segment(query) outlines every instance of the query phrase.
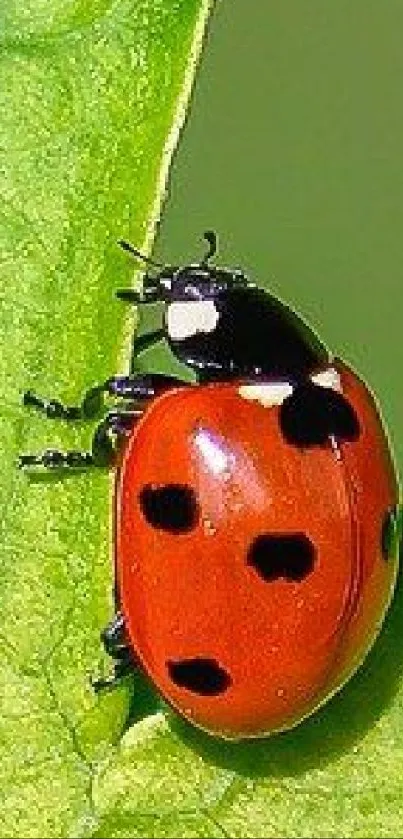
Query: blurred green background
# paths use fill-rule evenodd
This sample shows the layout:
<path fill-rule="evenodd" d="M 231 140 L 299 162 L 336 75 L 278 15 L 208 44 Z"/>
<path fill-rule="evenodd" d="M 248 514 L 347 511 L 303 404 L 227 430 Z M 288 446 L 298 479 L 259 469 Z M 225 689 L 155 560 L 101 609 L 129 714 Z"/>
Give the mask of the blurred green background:
<path fill-rule="evenodd" d="M 402 290 L 403 122 L 403 2 L 362 0 L 262 2 L 258 0 L 221 0 L 215 7 L 187 123 L 171 170 L 170 187 L 154 252 L 171 263 L 199 256 L 204 248 L 198 237 L 206 227 L 215 227 L 220 235 L 219 262 L 243 264 L 258 282 L 266 285 L 301 312 L 336 352 L 342 355 L 365 377 L 379 397 L 399 461 L 403 464 Z"/>

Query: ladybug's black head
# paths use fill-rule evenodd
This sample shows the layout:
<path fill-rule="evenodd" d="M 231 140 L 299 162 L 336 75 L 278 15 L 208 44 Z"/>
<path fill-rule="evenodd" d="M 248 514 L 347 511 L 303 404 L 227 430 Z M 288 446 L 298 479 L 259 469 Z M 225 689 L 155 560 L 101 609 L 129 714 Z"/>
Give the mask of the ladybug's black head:
<path fill-rule="evenodd" d="M 203 263 L 199 264 L 192 264 L 175 269 L 167 277 L 164 272 L 158 277 L 159 285 L 164 291 L 163 299 L 167 302 L 206 301 L 215 299 L 222 293 L 233 287 L 246 287 L 249 283 L 242 271 L 215 267 Z"/>
<path fill-rule="evenodd" d="M 217 241 L 214 231 L 206 231 L 204 237 L 209 245 L 208 252 L 199 263 L 182 266 L 163 266 L 144 256 L 125 242 L 119 244 L 146 262 L 162 269 L 155 277 L 144 277 L 142 294 L 132 291 L 117 292 L 119 297 L 135 303 L 151 303 L 161 301 L 165 304 L 162 334 L 178 360 L 195 371 L 200 381 L 225 380 L 236 378 L 253 377 L 295 381 L 322 367 L 328 360 L 328 352 L 311 330 L 292 310 L 275 297 L 251 284 L 241 270 L 229 269 L 210 265 L 209 260 L 216 253 Z"/>
<path fill-rule="evenodd" d="M 214 300 L 224 292 L 235 287 L 247 287 L 251 285 L 241 269 L 231 269 L 209 265 L 209 260 L 217 251 L 217 237 L 214 231 L 209 230 L 204 233 L 204 237 L 209 245 L 208 251 L 200 262 L 183 266 L 162 266 L 144 255 L 124 241 L 118 242 L 122 247 L 149 264 L 163 268 L 156 276 L 145 275 L 143 282 L 143 292 L 139 294 L 129 289 L 117 292 L 117 296 L 128 301 L 138 303 L 150 303 L 162 301 L 168 303 L 194 301 L 205 301 Z"/>

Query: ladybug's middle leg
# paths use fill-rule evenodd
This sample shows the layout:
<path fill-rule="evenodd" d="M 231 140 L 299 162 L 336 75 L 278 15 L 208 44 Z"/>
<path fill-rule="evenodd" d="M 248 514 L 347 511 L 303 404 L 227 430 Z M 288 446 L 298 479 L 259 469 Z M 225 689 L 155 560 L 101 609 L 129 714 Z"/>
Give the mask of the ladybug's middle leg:
<path fill-rule="evenodd" d="M 93 386 L 85 394 L 80 405 L 68 406 L 55 399 L 47 399 L 28 391 L 23 394 L 23 405 L 33 407 L 45 414 L 48 418 L 72 421 L 87 420 L 93 419 L 100 415 L 104 409 L 104 396 L 112 396 L 134 400 L 149 399 L 169 388 L 182 383 L 179 379 L 172 376 L 157 373 L 149 374 L 138 373 L 130 375 L 114 375 L 101 384 Z M 140 336 L 145 338 L 150 336 Z"/>
<path fill-rule="evenodd" d="M 120 383 L 125 383 L 130 379 L 132 383 L 132 390 L 136 391 L 136 380 L 145 378 L 141 376 L 113 376 L 101 384 L 91 387 L 85 394 L 80 405 L 68 406 L 58 400 L 44 398 L 27 390 L 23 395 L 23 405 L 31 406 L 42 412 L 48 417 L 54 419 L 60 419 L 73 421 L 94 419 L 101 414 L 104 407 L 104 396 L 110 394 L 133 398 L 139 394 L 126 393 L 124 387 L 122 393 L 118 392 Z M 154 344 L 163 337 L 164 331 L 160 329 L 141 335 L 135 338 L 133 345 L 133 354 L 136 356 L 141 352 Z M 142 386 L 140 381 L 137 386 Z M 140 397 L 144 394 L 140 392 Z"/>
<path fill-rule="evenodd" d="M 24 392 L 23 397 L 23 404 L 27 406 L 31 406 L 45 414 L 48 418 L 74 421 L 92 419 L 99 415 L 103 408 L 103 398 L 105 387 L 103 384 L 91 388 L 87 391 L 80 405 L 74 406 L 68 406 L 57 400 L 44 398 L 29 391 Z"/>

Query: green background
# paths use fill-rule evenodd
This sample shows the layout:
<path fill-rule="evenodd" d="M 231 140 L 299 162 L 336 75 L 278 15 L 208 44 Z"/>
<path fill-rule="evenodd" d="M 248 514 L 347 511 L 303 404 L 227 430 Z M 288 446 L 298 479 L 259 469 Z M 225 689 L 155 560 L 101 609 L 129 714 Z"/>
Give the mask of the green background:
<path fill-rule="evenodd" d="M 200 256 L 203 247 L 198 238 L 206 227 L 215 227 L 220 235 L 220 261 L 244 265 L 259 284 L 263 283 L 301 312 L 334 350 L 360 371 L 379 397 L 400 464 L 403 460 L 402 293 L 403 119 L 403 52 L 402 48 L 403 10 L 402 0 L 336 0 L 284 0 L 278 2 L 255 0 L 220 0 L 212 17 L 189 116 L 171 171 L 170 188 L 154 252 L 170 263 Z"/>

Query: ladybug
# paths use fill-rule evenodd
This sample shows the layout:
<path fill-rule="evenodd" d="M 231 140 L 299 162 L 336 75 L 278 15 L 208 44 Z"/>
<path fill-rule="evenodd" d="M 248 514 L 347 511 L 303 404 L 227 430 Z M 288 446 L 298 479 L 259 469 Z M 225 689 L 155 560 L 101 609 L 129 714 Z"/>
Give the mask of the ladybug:
<path fill-rule="evenodd" d="M 163 326 L 134 340 L 134 355 L 164 337 L 176 358 L 194 372 L 194 382 L 158 373 L 138 373 L 113 377 L 90 389 L 79 406 L 70 406 L 26 392 L 24 402 L 52 417 L 67 419 L 91 418 L 102 412 L 104 395 L 121 400 L 99 421 L 90 452 L 61 452 L 50 449 L 39 455 L 21 455 L 21 465 L 51 468 L 116 467 L 115 516 L 116 615 L 101 635 L 105 646 L 116 662 L 116 678 L 132 667 L 142 667 L 166 701 L 184 717 L 208 733 L 235 740 L 268 735 L 295 726 L 337 691 L 360 665 L 378 633 L 395 585 L 401 529 L 398 480 L 375 400 L 362 380 L 341 360 L 334 357 L 300 317 L 280 300 L 252 284 L 242 271 L 211 265 L 217 243 L 213 231 L 204 233 L 209 249 L 201 262 L 184 266 L 161 266 L 124 241 L 121 247 L 161 270 L 144 278 L 143 291 L 122 290 L 117 297 L 136 304 L 163 303 Z"/>

